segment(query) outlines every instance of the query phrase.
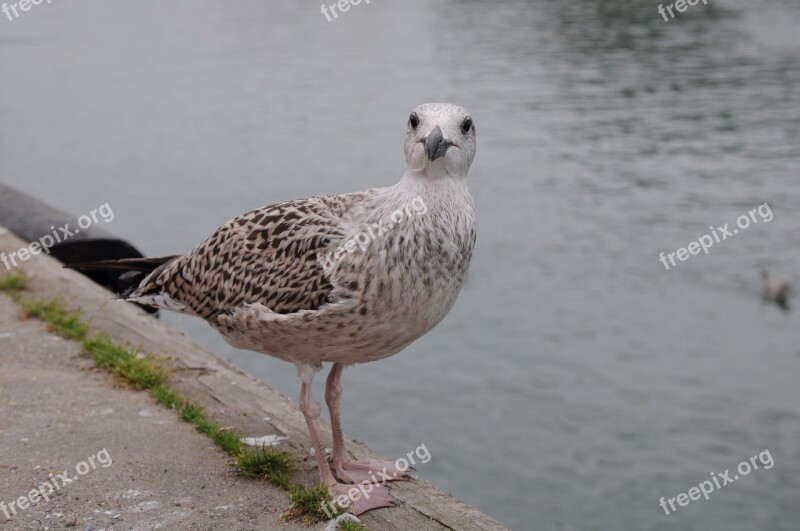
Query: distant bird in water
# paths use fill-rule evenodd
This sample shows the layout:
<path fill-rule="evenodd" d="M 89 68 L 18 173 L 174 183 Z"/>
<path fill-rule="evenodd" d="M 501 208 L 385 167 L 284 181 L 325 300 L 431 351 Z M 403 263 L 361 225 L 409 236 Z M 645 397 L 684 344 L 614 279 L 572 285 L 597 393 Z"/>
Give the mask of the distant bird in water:
<path fill-rule="evenodd" d="M 409 117 L 405 141 L 406 172 L 396 185 L 337 196 L 321 196 L 269 205 L 231 220 L 186 255 L 151 259 L 134 259 L 70 266 L 80 269 L 124 269 L 133 286 L 122 295 L 125 300 L 202 317 L 235 347 L 256 351 L 296 364 L 301 381 L 300 407 L 306 419 L 321 478 L 333 497 L 347 493 L 355 483 L 383 478 L 402 479 L 405 474 L 392 461 L 352 461 L 346 453 L 340 417 L 341 378 L 345 366 L 381 359 L 397 353 L 430 330 L 447 315 L 459 294 L 471 259 L 476 236 L 473 202 L 465 180 L 476 152 L 476 128 L 466 109 L 450 104 L 427 104 L 417 107 Z M 332 471 L 323 452 L 318 429 L 320 406 L 312 397 L 312 379 L 325 362 L 334 363 L 327 379 L 325 397 L 330 413 L 333 434 Z M 375 486 L 367 499 L 359 497 L 349 509 L 356 514 L 391 504 L 386 486 Z M 143 279 L 130 271 L 147 274 Z"/>
<path fill-rule="evenodd" d="M 789 299 L 793 292 L 793 288 L 788 282 L 782 281 L 775 281 L 770 278 L 769 273 L 765 270 L 761 270 L 762 286 L 762 295 L 765 300 L 771 301 L 777 303 L 782 309 L 788 309 L 789 305 Z"/>

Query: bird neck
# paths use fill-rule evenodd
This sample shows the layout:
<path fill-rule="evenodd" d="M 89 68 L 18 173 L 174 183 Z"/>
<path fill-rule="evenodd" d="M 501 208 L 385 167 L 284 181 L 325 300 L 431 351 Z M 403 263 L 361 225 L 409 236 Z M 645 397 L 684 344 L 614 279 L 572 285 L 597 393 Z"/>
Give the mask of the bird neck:
<path fill-rule="evenodd" d="M 411 191 L 422 192 L 438 190 L 467 190 L 467 185 L 466 174 L 462 175 L 456 175 L 447 173 L 445 169 L 441 167 L 434 168 L 429 166 L 419 170 L 407 169 L 397 186 Z"/>
<path fill-rule="evenodd" d="M 473 211 L 473 201 L 470 194 L 466 178 L 454 178 L 447 175 L 430 176 L 422 172 L 413 172 L 409 170 L 396 185 L 387 190 L 395 203 L 404 204 L 416 198 L 423 200 L 427 209 L 433 212 L 460 212 Z M 427 216 L 418 216 L 422 219 Z"/>

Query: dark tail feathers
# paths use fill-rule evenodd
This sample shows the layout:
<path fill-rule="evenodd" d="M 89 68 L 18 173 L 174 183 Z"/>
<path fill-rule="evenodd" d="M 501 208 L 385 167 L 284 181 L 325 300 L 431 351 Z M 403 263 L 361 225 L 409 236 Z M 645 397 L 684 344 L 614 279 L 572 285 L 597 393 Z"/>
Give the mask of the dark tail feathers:
<path fill-rule="evenodd" d="M 121 270 L 131 272 L 135 271 L 140 272 L 150 273 L 164 264 L 173 260 L 180 255 L 173 256 L 154 258 L 131 258 L 80 263 L 74 263 L 65 265 L 66 268 L 82 270 Z"/>
<path fill-rule="evenodd" d="M 164 266 L 173 260 L 179 257 L 179 255 L 165 257 L 153 258 L 132 258 L 91 262 L 67 264 L 63 267 L 83 271 L 103 272 L 107 276 L 113 276 L 113 281 L 109 283 L 114 290 L 121 298 L 125 298 L 135 291 L 145 277 L 154 271 Z"/>

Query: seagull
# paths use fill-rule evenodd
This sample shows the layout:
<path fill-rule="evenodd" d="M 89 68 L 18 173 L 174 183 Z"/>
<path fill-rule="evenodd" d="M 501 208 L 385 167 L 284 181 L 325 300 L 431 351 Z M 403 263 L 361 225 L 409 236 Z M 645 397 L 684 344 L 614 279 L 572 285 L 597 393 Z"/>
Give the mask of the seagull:
<path fill-rule="evenodd" d="M 769 273 L 765 270 L 761 270 L 762 284 L 762 295 L 764 299 L 776 303 L 783 309 L 788 309 L 788 301 L 793 292 L 792 286 L 787 281 L 775 281 L 770 278 Z"/>
<path fill-rule="evenodd" d="M 262 353 L 295 364 L 300 378 L 300 407 L 307 424 L 320 477 L 334 499 L 353 490 L 352 483 L 375 482 L 376 477 L 393 480 L 406 479 L 405 472 L 387 460 L 350 460 L 345 448 L 340 413 L 343 371 L 346 367 L 392 356 L 432 329 L 449 313 L 462 287 L 471 259 L 476 238 L 474 206 L 466 180 L 476 152 L 476 127 L 467 110 L 454 104 L 435 103 L 418 106 L 409 116 L 404 146 L 407 169 L 396 185 L 335 196 L 320 196 L 272 204 L 230 220 L 187 254 L 150 259 L 130 259 L 71 267 L 79 268 L 110 267 L 123 270 L 133 285 L 120 297 L 127 301 L 200 317 L 217 330 L 234 347 Z M 333 442 L 329 465 L 319 435 L 320 404 L 312 397 L 312 380 L 326 362 L 333 363 L 326 381 L 325 398 L 330 414 Z M 392 506 L 385 484 L 375 485 L 369 496 L 352 500 L 348 510 L 357 515 L 375 508 Z"/>

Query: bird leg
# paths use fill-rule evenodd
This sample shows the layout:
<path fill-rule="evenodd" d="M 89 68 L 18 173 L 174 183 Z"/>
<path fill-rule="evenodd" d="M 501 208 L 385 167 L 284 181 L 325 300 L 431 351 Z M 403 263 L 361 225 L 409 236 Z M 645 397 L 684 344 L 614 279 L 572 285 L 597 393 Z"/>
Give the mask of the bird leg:
<path fill-rule="evenodd" d="M 344 369 L 344 365 L 340 363 L 334 363 L 326 382 L 325 400 L 329 408 L 331 421 L 333 440 L 332 460 L 335 474 L 339 480 L 349 483 L 362 483 L 366 482 L 382 484 L 387 481 L 408 479 L 407 470 L 400 470 L 394 462 L 381 460 L 350 460 L 346 451 L 340 417 L 340 400 L 343 389 L 341 383 L 341 379 Z"/>
<path fill-rule="evenodd" d="M 331 472 L 319 438 L 319 427 L 320 405 L 313 399 L 311 383 L 317 369 L 307 365 L 299 367 L 301 379 L 300 408 L 305 417 L 314 449 L 321 482 L 326 485 L 333 501 L 342 508 L 358 515 L 375 508 L 396 506 L 389 498 L 388 488 L 381 485 L 356 486 L 343 484 L 336 481 Z M 346 500 L 343 504 L 336 500 Z"/>
<path fill-rule="evenodd" d="M 307 366 L 300 369 L 301 375 L 301 379 L 300 408 L 305 417 L 315 453 L 321 481 L 330 487 L 337 483 L 333 477 L 328 467 L 326 458 L 321 447 L 318 430 L 318 421 L 320 414 L 320 404 L 313 399 L 311 385 L 313 378 L 313 374 L 316 370 Z"/>

